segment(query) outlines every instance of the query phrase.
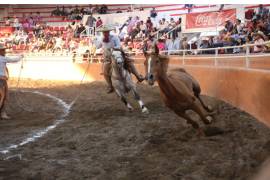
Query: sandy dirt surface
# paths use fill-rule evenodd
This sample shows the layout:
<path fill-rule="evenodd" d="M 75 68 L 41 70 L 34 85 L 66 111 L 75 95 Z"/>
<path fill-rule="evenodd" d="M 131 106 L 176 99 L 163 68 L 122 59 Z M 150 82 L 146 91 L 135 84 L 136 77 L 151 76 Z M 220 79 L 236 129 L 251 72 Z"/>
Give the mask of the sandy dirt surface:
<path fill-rule="evenodd" d="M 12 150 L 6 154 L 0 154 L 0 179 L 31 179 L 35 180 L 44 179 L 48 180 L 55 179 L 85 179 L 112 180 L 116 179 L 127 180 L 166 179 L 193 180 L 248 180 L 257 172 L 259 167 L 270 154 L 270 130 L 248 114 L 221 101 L 208 97 L 202 97 L 207 103 L 217 108 L 216 121 L 207 127 L 216 127 L 223 131 L 213 136 L 198 137 L 195 131 L 180 118 L 162 104 L 160 97 L 158 87 L 151 87 L 142 84 L 138 85 L 139 92 L 150 111 L 150 114 L 142 114 L 136 102 L 130 97 L 131 101 L 135 108 L 134 112 L 128 112 L 115 94 L 106 95 L 105 84 L 101 82 L 86 83 L 81 85 L 67 82 L 35 81 L 28 80 L 20 82 L 20 90 L 37 91 L 50 94 L 62 99 L 69 104 L 79 95 L 65 121 L 34 142 L 29 143 Z M 50 98 L 29 92 L 21 92 L 11 91 L 7 111 L 13 118 L 9 120 L 0 120 L 0 150 L 10 145 L 19 143 L 32 133 L 53 124 L 63 111 L 62 107 Z M 190 112 L 193 117 L 201 126 L 206 128 L 198 119 L 197 115 Z M 11 86 L 16 86 L 16 81 L 10 80 Z"/>

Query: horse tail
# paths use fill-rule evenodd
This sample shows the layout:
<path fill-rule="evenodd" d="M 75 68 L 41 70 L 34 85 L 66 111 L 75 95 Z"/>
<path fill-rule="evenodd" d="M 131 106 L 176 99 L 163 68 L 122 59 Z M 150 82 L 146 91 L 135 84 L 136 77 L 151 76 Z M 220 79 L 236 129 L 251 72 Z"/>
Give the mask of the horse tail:
<path fill-rule="evenodd" d="M 193 90 L 194 94 L 199 100 L 201 104 L 206 111 L 210 113 L 214 111 L 207 106 L 205 104 L 201 98 L 200 96 L 201 90 L 199 83 L 197 81 L 193 81 Z"/>

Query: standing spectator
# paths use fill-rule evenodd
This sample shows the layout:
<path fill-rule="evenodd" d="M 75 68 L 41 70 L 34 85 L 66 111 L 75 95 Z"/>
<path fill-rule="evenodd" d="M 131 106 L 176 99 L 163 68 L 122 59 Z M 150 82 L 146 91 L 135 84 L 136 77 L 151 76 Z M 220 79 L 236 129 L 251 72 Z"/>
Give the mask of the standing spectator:
<path fill-rule="evenodd" d="M 153 24 L 150 17 L 148 17 L 146 21 L 146 26 L 148 31 L 151 31 L 153 27 Z"/>
<path fill-rule="evenodd" d="M 104 24 L 103 23 L 100 17 L 98 17 L 96 23 L 96 28 L 100 27 Z"/>
<path fill-rule="evenodd" d="M 177 20 L 176 25 L 177 26 L 178 26 L 176 29 L 176 37 L 179 37 L 181 32 L 181 25 L 182 21 L 181 17 Z"/>
<path fill-rule="evenodd" d="M 86 23 L 86 27 L 87 26 L 92 29 L 94 29 L 95 32 L 95 25 L 96 19 L 92 16 L 94 15 L 90 14 L 87 19 Z M 87 33 L 89 36 L 90 32 L 89 29 Z"/>
<path fill-rule="evenodd" d="M 19 19 L 15 16 L 14 15 L 13 23 L 13 27 L 17 30 L 19 30 L 20 26 Z"/>
<path fill-rule="evenodd" d="M 173 29 L 176 27 L 176 23 L 174 19 L 172 18 L 170 18 L 169 29 L 169 31 L 172 31 L 169 33 L 169 37 L 172 35 L 175 40 L 176 37 L 176 29 Z"/>
<path fill-rule="evenodd" d="M 8 63 L 12 63 L 20 61 L 23 57 L 22 55 L 18 57 L 14 58 L 11 58 L 5 57 L 6 53 L 5 50 L 7 49 L 2 45 L 0 45 L 0 88 L 4 90 L 4 99 L 3 104 L 0 110 L 0 115 L 2 119 L 10 119 L 10 118 L 7 114 L 5 110 L 5 106 L 7 102 L 8 92 L 8 86 L 7 81 L 9 77 L 8 69 L 7 68 L 6 64 Z"/>
<path fill-rule="evenodd" d="M 233 24 L 228 17 L 227 19 L 226 17 L 225 24 L 225 30 L 228 32 L 232 32 L 233 28 Z"/>
<path fill-rule="evenodd" d="M 194 4 L 185 4 L 185 6 L 184 6 L 187 10 L 188 8 L 188 13 L 190 13 L 192 9 L 193 5 Z"/>
<path fill-rule="evenodd" d="M 219 11 L 222 11 L 223 10 L 225 5 L 223 4 L 221 4 L 219 8 Z"/>
<path fill-rule="evenodd" d="M 154 27 L 158 26 L 157 25 L 156 19 L 157 20 L 156 18 L 158 14 L 157 13 L 157 12 L 154 7 L 153 7 L 151 11 L 150 12 L 151 21 L 152 21 Z"/>

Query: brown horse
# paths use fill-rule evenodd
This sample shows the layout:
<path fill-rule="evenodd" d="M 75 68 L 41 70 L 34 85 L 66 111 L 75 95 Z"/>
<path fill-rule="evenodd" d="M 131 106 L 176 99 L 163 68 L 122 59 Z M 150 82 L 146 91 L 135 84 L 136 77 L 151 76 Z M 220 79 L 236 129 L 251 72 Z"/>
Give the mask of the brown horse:
<path fill-rule="evenodd" d="M 198 82 L 189 74 L 185 70 L 181 68 L 171 70 L 167 72 L 169 60 L 168 56 L 159 55 L 159 51 L 156 43 L 151 49 L 149 54 L 145 52 L 146 62 L 145 60 L 146 79 L 149 85 L 153 85 L 155 81 L 157 81 L 160 89 L 160 93 L 163 100 L 166 106 L 173 110 L 176 114 L 183 118 L 187 120 L 187 123 L 191 124 L 193 128 L 200 130 L 198 123 L 191 119 L 186 112 L 188 110 L 192 110 L 199 114 L 200 117 L 205 124 L 209 124 L 214 119 L 209 115 L 212 115 L 210 108 L 205 105 L 201 99 L 200 96 L 201 89 Z"/>

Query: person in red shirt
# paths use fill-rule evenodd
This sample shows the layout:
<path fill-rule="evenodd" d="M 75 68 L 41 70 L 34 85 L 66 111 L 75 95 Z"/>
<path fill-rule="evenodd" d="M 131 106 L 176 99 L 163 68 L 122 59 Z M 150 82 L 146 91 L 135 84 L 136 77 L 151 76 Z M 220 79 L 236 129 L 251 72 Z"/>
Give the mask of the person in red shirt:
<path fill-rule="evenodd" d="M 97 28 L 102 26 L 103 24 L 103 22 L 100 17 L 98 17 L 96 22 L 96 26 Z"/>

